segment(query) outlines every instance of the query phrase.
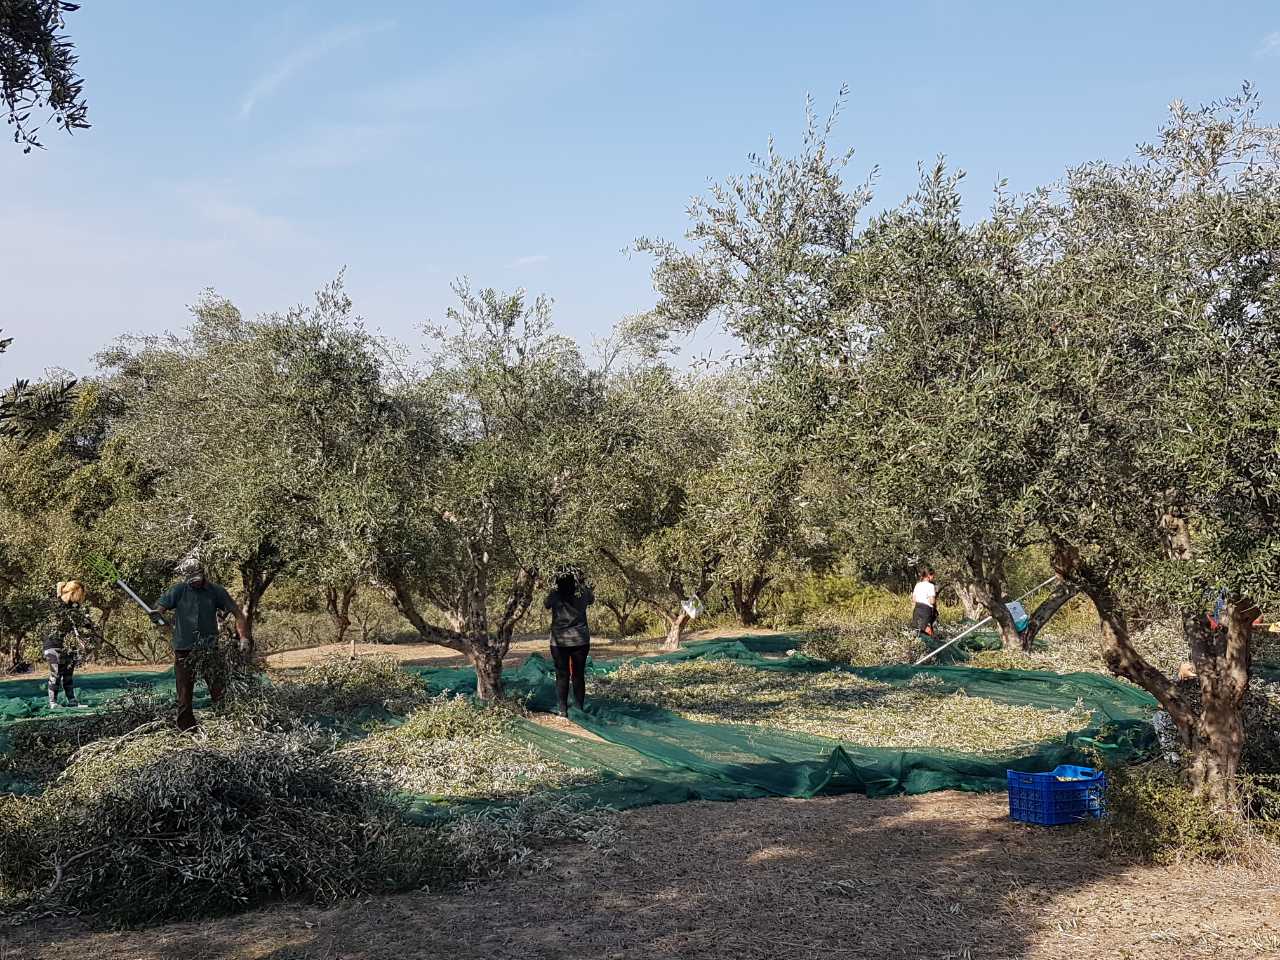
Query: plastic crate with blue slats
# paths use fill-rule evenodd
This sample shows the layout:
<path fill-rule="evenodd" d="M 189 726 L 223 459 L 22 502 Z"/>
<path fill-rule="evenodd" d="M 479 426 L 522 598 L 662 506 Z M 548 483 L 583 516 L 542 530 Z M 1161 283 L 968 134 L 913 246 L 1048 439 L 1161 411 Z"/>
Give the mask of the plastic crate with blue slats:
<path fill-rule="evenodd" d="M 1106 777 L 1103 772 L 1092 768 L 1070 765 L 1061 765 L 1048 773 L 1029 773 L 1007 770 L 1010 816 L 1012 820 L 1041 825 L 1059 825 L 1079 822 L 1102 817 L 1105 810 Z"/>

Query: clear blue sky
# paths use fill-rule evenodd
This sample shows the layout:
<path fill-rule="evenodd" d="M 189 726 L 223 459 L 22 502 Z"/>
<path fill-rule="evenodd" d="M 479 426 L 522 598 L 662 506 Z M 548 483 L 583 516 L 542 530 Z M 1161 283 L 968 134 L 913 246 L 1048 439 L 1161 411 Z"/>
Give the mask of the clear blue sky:
<path fill-rule="evenodd" d="M 19 340 L 0 361 L 0 379 L 37 375 L 50 365 L 88 373 L 91 355 L 120 333 L 180 329 L 198 292 L 212 286 L 253 315 L 301 302 L 345 265 L 349 291 L 369 325 L 413 345 L 421 321 L 441 318 L 452 278 L 552 295 L 559 325 L 584 342 L 652 302 L 647 263 L 621 251 L 637 235 L 679 236 L 689 197 L 734 171 L 774 133 L 785 147 L 798 138 L 806 92 L 824 109 L 845 81 L 852 92 L 836 141 L 856 148 L 855 176 L 878 164 L 877 205 L 894 205 L 913 187 L 917 163 L 941 153 L 966 171 L 973 212 L 981 211 L 998 176 L 1022 190 L 1056 177 L 1070 162 L 1124 156 L 1155 131 L 1171 98 L 1196 102 L 1233 93 L 1245 78 L 1258 84 L 1272 117 L 1280 115 L 1280 7 L 1268 2 L 1206 3 L 753 2 L 535 3 L 318 2 L 274 4 L 233 0 L 201 4 L 130 0 L 126 3 L 89 2 L 70 18 L 95 126 L 70 138 L 49 129 L 46 150 L 28 155 L 0 142 L 0 326 Z"/>

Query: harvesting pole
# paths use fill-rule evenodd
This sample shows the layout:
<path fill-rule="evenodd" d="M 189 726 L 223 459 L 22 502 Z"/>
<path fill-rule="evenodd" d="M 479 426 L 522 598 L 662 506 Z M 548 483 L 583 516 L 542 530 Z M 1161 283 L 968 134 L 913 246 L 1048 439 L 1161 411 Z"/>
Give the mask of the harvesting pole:
<path fill-rule="evenodd" d="M 933 658 L 943 650 L 957 642 L 984 625 L 990 622 L 993 618 L 988 616 L 960 633 L 946 643 L 931 651 L 917 661 L 912 665 L 919 666 Z M 1019 602 L 1044 588 L 1058 579 L 1056 575 L 1017 598 L 1014 602 Z"/>
<path fill-rule="evenodd" d="M 125 582 L 116 568 L 107 558 L 99 556 L 89 558 L 90 565 L 101 575 L 113 581 L 146 613 L 153 624 L 162 627 L 166 625 L 162 615 L 151 607 Z"/>

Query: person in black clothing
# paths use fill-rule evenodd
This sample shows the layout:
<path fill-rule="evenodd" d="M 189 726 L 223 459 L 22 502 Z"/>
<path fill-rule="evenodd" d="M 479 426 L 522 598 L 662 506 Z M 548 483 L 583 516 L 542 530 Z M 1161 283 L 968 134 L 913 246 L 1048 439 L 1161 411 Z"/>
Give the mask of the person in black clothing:
<path fill-rule="evenodd" d="M 595 600 L 591 589 L 570 572 L 558 576 L 555 589 L 548 594 L 544 605 L 551 613 L 551 655 L 555 666 L 559 716 L 566 716 L 568 711 L 568 694 L 571 683 L 577 708 L 582 709 L 585 702 L 585 667 L 591 641 L 586 610 Z"/>

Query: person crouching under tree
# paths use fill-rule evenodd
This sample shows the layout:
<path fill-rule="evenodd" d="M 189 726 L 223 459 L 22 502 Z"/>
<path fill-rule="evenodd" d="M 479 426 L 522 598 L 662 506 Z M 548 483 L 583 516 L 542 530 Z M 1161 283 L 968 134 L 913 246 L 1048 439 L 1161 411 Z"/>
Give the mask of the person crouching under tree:
<path fill-rule="evenodd" d="M 590 643 L 587 609 L 594 601 L 593 591 L 572 573 L 558 575 L 555 589 L 548 594 L 544 604 L 552 616 L 550 645 L 552 659 L 555 665 L 558 702 L 557 715 L 567 716 L 569 688 L 571 684 L 577 708 L 583 709 L 585 701 L 585 669 Z"/>
<path fill-rule="evenodd" d="M 937 589 L 935 585 L 935 571 L 931 568 L 924 568 L 921 573 L 919 580 L 913 589 L 912 596 L 914 603 L 912 621 L 913 627 L 922 638 L 932 639 L 937 618 Z"/>
<path fill-rule="evenodd" d="M 193 730 L 196 726 L 192 703 L 198 673 L 202 673 L 214 706 L 219 706 L 225 694 L 225 678 L 220 671 L 201 664 L 202 658 L 214 650 L 218 635 L 218 612 L 227 613 L 235 618 L 237 633 L 242 645 L 247 644 L 248 633 L 246 620 L 241 610 L 224 587 L 209 581 L 200 561 L 189 559 L 180 564 L 176 572 L 181 579 L 156 602 L 155 609 L 161 615 L 173 611 L 172 637 L 178 710 L 177 725 L 180 730 Z"/>
<path fill-rule="evenodd" d="M 39 631 L 44 657 L 49 666 L 48 693 L 49 709 L 60 709 L 57 699 L 59 689 L 65 691 L 67 707 L 81 707 L 74 692 L 74 669 L 84 652 L 86 643 L 95 631 L 92 621 L 83 606 L 87 593 L 81 583 L 75 580 L 57 583 L 56 589 L 57 599 L 51 602 Z"/>

